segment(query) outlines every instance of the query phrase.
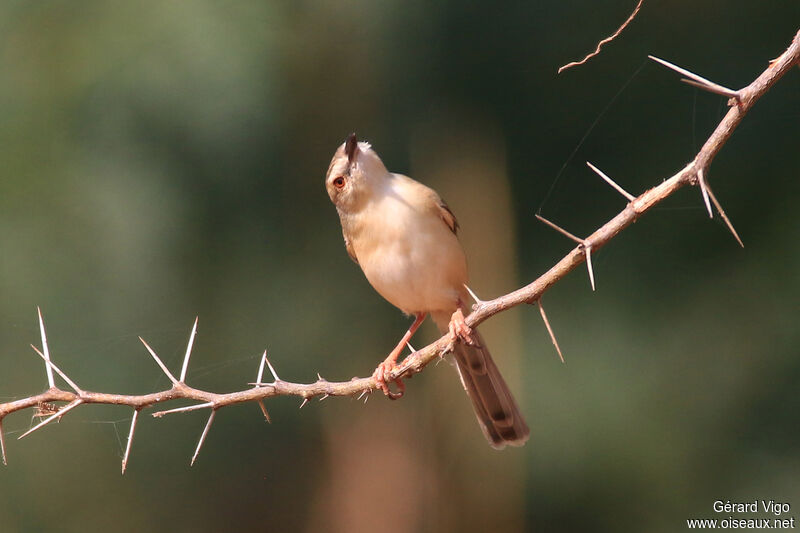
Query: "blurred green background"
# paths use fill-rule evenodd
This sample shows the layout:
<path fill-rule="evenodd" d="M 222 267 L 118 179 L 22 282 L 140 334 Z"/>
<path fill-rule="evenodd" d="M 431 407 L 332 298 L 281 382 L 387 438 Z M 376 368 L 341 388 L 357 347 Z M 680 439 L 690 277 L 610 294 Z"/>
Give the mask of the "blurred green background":
<path fill-rule="evenodd" d="M 647 0 L 633 26 L 589 64 L 556 76 L 557 66 L 582 56 L 627 17 L 635 2 L 199 1 L 189 2 L 3 2 L 0 14 L 0 402 L 37 393 L 46 386 L 42 363 L 28 345 L 39 342 L 35 306 L 42 306 L 54 360 L 87 390 L 144 394 L 169 385 L 136 338 L 141 334 L 177 372 L 193 319 L 201 317 L 188 383 L 216 392 L 239 390 L 255 378 L 259 355 L 266 347 L 281 377 L 297 382 L 368 375 L 411 322 L 376 294 L 344 252 L 337 216 L 322 183 L 331 154 L 351 130 L 372 143 L 390 169 L 411 175 L 439 190 L 459 217 L 475 292 L 488 299 L 532 281 L 573 246 L 534 219 L 536 210 L 579 235 L 587 234 L 625 206 L 622 199 L 584 166 L 590 160 L 635 194 L 658 183 L 688 163 L 726 109 L 724 99 L 681 84 L 677 75 L 645 60 L 652 53 L 734 88 L 747 84 L 784 50 L 799 27 L 800 5 L 796 0 L 749 2 Z M 10 464 L 0 469 L 0 529 L 3 533 L 46 531 L 539 531 L 681 531 L 689 518 L 712 518 L 715 499 L 788 501 L 800 519 L 800 305 L 798 197 L 800 170 L 800 71 L 795 68 L 756 106 L 712 165 L 710 181 L 747 246 L 741 250 L 718 219 L 708 220 L 697 189 L 681 191 L 594 256 L 598 290 L 592 294 L 584 270 L 573 272 L 543 299 L 567 360 L 561 365 L 535 308 L 514 308 L 481 326 L 529 419 L 533 438 L 524 448 L 496 452 L 486 445 L 453 369 L 440 364 L 413 378 L 403 401 L 333 399 L 299 409 L 295 398 L 269 400 L 273 424 L 265 424 L 255 404 L 221 410 L 195 467 L 187 466 L 207 413 L 141 418 L 127 474 L 119 472 L 131 411 L 109 406 L 82 406 L 61 421 L 17 443 L 32 421 L 27 410 L 5 419 Z M 414 345 L 436 338 L 426 325 Z M 575 146 L 601 116 L 573 158 Z"/>

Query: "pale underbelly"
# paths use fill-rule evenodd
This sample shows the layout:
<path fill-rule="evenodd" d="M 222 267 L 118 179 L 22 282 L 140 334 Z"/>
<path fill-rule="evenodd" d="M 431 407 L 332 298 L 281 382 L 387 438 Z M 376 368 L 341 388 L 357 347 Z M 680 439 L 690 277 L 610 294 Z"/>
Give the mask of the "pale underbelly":
<path fill-rule="evenodd" d="M 406 239 L 399 239 L 390 244 L 374 246 L 372 254 L 358 254 L 359 261 L 370 284 L 388 301 L 403 311 L 410 314 L 421 312 L 444 311 L 453 312 L 458 305 L 463 286 L 467 281 L 466 265 L 463 253 L 455 236 L 451 234 L 444 239 L 433 239 L 417 238 L 413 241 Z"/>

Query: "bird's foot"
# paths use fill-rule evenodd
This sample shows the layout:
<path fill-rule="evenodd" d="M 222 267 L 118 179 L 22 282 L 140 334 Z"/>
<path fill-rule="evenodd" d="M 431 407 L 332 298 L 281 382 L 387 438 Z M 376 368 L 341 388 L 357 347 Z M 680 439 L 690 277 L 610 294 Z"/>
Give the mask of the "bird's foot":
<path fill-rule="evenodd" d="M 449 331 L 454 340 L 461 340 L 470 345 L 476 345 L 477 343 L 472 334 L 472 330 L 466 323 L 462 310 L 459 308 L 452 315 L 449 325 Z"/>
<path fill-rule="evenodd" d="M 391 372 L 398 366 L 396 362 L 397 355 L 391 354 L 387 359 L 380 363 L 373 373 L 373 377 L 376 382 L 376 386 L 387 396 L 393 400 L 401 398 L 405 391 L 405 385 L 401 378 L 392 379 Z M 397 393 L 390 390 L 389 385 L 393 380 L 397 386 Z"/>
<path fill-rule="evenodd" d="M 402 397 L 405 391 L 405 386 L 400 378 L 392 379 L 391 374 L 394 369 L 397 368 L 397 360 L 405 348 L 410 339 L 425 319 L 426 313 L 421 312 L 415 314 L 415 321 L 386 359 L 377 367 L 373 374 L 376 383 L 376 387 L 383 391 L 385 395 L 394 400 Z M 389 388 L 389 383 L 393 381 L 396 383 L 398 392 L 394 393 Z"/>

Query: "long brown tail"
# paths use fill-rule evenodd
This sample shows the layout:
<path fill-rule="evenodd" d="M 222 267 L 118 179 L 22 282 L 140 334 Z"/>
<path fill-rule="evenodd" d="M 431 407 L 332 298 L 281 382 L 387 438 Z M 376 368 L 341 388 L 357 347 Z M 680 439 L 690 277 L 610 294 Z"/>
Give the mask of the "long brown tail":
<path fill-rule="evenodd" d="M 480 333 L 473 328 L 473 335 L 476 345 L 468 345 L 462 342 L 455 345 L 454 354 L 462 384 L 472 402 L 474 410 L 480 426 L 491 446 L 496 449 L 503 449 L 506 445 L 521 446 L 528 440 L 530 431 L 519 409 L 513 396 L 495 363 Z M 440 330 L 447 331 L 447 321 L 436 320 Z"/>

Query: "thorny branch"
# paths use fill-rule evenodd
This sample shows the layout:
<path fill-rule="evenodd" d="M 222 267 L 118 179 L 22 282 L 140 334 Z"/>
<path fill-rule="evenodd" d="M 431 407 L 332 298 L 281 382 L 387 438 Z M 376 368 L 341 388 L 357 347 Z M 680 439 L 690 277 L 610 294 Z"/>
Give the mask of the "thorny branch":
<path fill-rule="evenodd" d="M 182 399 L 200 402 L 189 406 L 155 412 L 152 416 L 159 417 L 169 414 L 209 408 L 210 414 L 191 460 L 194 463 L 219 409 L 240 403 L 257 402 L 268 422 L 270 418 L 262 400 L 278 396 L 297 396 L 303 398 L 303 405 L 313 398 L 325 399 L 330 396 L 367 396 L 377 387 L 374 377 L 356 378 L 343 382 L 330 382 L 320 377 L 311 384 L 293 383 L 280 378 L 264 352 L 253 387 L 240 391 L 222 394 L 196 389 L 186 384 L 185 380 L 197 327 L 197 320 L 192 328 L 179 379 L 174 376 L 148 344 L 140 338 L 144 346 L 173 385 L 168 389 L 144 395 L 124 395 L 83 390 L 52 361 L 41 312 L 39 318 L 42 349 L 33 348 L 44 361 L 49 388 L 40 394 L 0 404 L 0 446 L 4 465 L 6 461 L 6 449 L 2 423 L 9 414 L 31 407 L 49 416 L 18 438 L 24 437 L 84 404 L 124 405 L 134 409 L 128 439 L 122 462 L 122 473 L 126 469 L 140 411 L 173 400 Z M 590 265 L 591 250 L 597 251 L 641 216 L 685 185 L 698 185 L 711 215 L 710 199 L 737 240 L 742 243 L 707 183 L 708 168 L 716 155 L 751 108 L 785 73 L 800 62 L 800 30 L 788 49 L 749 85 L 737 91 L 721 87 L 699 76 L 662 60 L 654 59 L 688 77 L 692 85 L 729 97 L 729 110 L 693 160 L 681 170 L 657 186 L 634 197 L 591 164 L 588 165 L 621 194 L 628 204 L 613 218 L 583 240 L 547 221 L 547 223 L 578 242 L 577 246 L 538 279 L 515 291 L 489 301 L 476 300 L 472 313 L 466 317 L 466 323 L 472 327 L 503 311 L 521 304 L 537 304 L 556 348 L 561 353 L 541 304 L 541 297 L 548 289 L 585 261 Z M 408 356 L 391 374 L 392 379 L 410 376 L 421 371 L 425 366 L 452 350 L 455 339 L 448 334 Z M 53 372 L 57 373 L 72 390 L 63 390 L 55 384 Z M 262 383 L 265 364 L 272 376 L 272 382 Z M 594 288 L 594 276 L 590 266 L 589 272 Z M 59 408 L 54 402 L 67 403 Z"/>

